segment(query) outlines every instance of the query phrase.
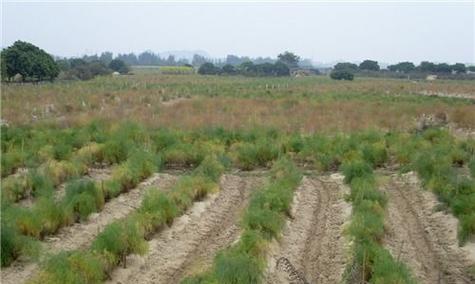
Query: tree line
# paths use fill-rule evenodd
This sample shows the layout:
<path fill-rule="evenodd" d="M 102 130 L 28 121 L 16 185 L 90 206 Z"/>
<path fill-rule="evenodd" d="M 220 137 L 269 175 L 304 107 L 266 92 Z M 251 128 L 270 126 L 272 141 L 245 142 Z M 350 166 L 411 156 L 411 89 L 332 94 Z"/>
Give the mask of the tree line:
<path fill-rule="evenodd" d="M 118 54 L 115 58 L 112 52 L 104 52 L 99 55 L 86 55 L 80 58 L 55 58 L 42 49 L 30 43 L 22 41 L 16 41 L 13 45 L 1 50 L 1 72 L 2 80 L 9 81 L 20 75 L 22 81 L 32 81 L 53 80 L 61 74 L 61 78 L 87 80 L 99 75 L 105 75 L 117 72 L 124 74 L 128 73 L 131 65 L 185 66 L 198 68 L 198 74 L 213 75 L 221 74 L 232 75 L 261 76 L 290 76 L 292 69 L 304 68 L 318 74 L 308 59 L 302 59 L 294 53 L 286 51 L 278 55 L 275 59 L 268 57 L 264 58 L 260 57 L 256 58 L 242 57 L 234 55 L 229 55 L 223 60 L 210 59 L 196 53 L 190 62 L 186 59 L 177 60 L 171 55 L 166 58 L 161 58 L 158 54 L 148 51 L 135 55 L 134 53 Z M 424 61 L 417 65 L 407 61 L 387 66 L 387 69 L 382 69 L 377 61 L 371 60 L 365 60 L 358 65 L 350 62 L 337 63 L 332 69 L 329 77 L 339 80 L 353 80 L 355 74 L 371 74 L 376 75 L 380 73 L 391 72 L 399 74 L 464 74 L 469 71 L 475 73 L 475 66 L 467 66 L 463 63 L 449 64 Z"/>
<path fill-rule="evenodd" d="M 330 74 L 331 78 L 339 80 L 353 80 L 355 74 L 359 73 L 378 72 L 391 72 L 405 74 L 433 74 L 437 75 L 452 74 L 464 74 L 468 71 L 475 72 L 475 66 L 467 66 L 462 63 L 457 63 L 450 65 L 446 63 L 435 63 L 427 61 L 422 61 L 417 67 L 414 63 L 407 61 L 387 66 L 387 69 L 382 69 L 377 61 L 371 60 L 365 60 L 358 65 L 348 62 L 337 63 L 333 68 Z"/>

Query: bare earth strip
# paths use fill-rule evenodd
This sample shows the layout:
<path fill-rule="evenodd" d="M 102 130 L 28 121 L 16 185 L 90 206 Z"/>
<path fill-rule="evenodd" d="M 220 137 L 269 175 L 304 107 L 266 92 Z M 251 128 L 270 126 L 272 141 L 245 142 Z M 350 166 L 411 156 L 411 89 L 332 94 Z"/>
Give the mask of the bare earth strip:
<path fill-rule="evenodd" d="M 142 257 L 138 256 L 129 257 L 127 263 L 129 267 L 116 269 L 112 275 L 112 280 L 108 283 L 177 283 L 184 277 L 190 274 L 203 271 L 211 266 L 214 256 L 218 251 L 227 247 L 237 240 L 240 234 L 239 224 L 240 216 L 247 204 L 252 191 L 264 179 L 255 177 L 244 178 L 236 175 L 224 175 L 220 182 L 220 191 L 202 201 L 196 202 L 184 215 L 180 217 L 168 228 L 157 234 L 149 243 L 149 253 Z"/>
<path fill-rule="evenodd" d="M 453 215 L 435 211 L 436 207 L 439 203 L 433 193 L 423 190 L 416 175 L 412 172 L 401 176 L 395 174 L 391 175 L 389 181 L 383 188 L 388 195 L 387 235 L 384 240 L 385 245 L 395 258 L 399 259 L 408 265 L 419 283 L 474 283 L 466 271 L 473 259 L 469 260 L 469 253 L 458 246 L 457 233 L 457 220 Z M 474 246 L 467 246 L 472 251 Z"/>
<path fill-rule="evenodd" d="M 142 183 L 136 188 L 113 199 L 106 203 L 102 211 L 91 215 L 88 221 L 81 223 L 75 223 L 74 225 L 60 229 L 58 233 L 54 236 L 47 238 L 43 244 L 43 251 L 50 254 L 54 254 L 64 250 L 71 250 L 87 248 L 95 238 L 104 228 L 107 225 L 115 220 L 125 217 L 136 209 L 140 205 L 142 198 L 148 187 L 152 185 L 161 190 L 169 188 L 174 184 L 178 177 L 167 174 L 158 173 L 153 175 Z M 38 264 L 33 262 L 26 263 L 22 261 L 16 261 L 10 267 L 2 268 L 1 277 L 1 283 L 6 284 L 15 284 L 24 283 L 38 271 Z"/>
<path fill-rule="evenodd" d="M 348 246 L 343 233 L 345 222 L 349 221 L 352 206 L 344 201 L 344 194 L 350 191 L 343 183 L 343 177 L 337 173 L 331 176 L 313 177 L 304 177 L 302 183 L 295 193 L 292 205 L 292 219 L 288 221 L 280 241 L 271 245 L 271 250 L 264 282 L 269 283 L 303 283 L 302 279 L 298 282 L 293 282 L 289 271 L 285 271 L 278 265 L 279 259 L 286 258 L 296 270 L 302 274 L 308 283 L 337 283 L 341 281 L 348 258 L 347 253 Z"/>

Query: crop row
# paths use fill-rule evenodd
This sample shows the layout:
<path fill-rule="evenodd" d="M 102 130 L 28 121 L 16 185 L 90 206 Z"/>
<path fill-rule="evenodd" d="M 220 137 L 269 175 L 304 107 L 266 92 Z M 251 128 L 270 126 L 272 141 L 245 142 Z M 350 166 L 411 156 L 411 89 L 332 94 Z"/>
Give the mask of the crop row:
<path fill-rule="evenodd" d="M 181 283 L 260 283 L 266 263 L 266 249 L 272 239 L 276 239 L 279 235 L 282 229 L 286 219 L 290 214 L 290 208 L 294 190 L 296 189 L 301 179 L 301 174 L 292 161 L 286 158 L 281 158 L 274 163 L 271 172 L 270 183 L 262 189 L 255 192 L 251 199 L 250 204 L 245 213 L 241 222 L 242 234 L 239 242 L 229 248 L 222 251 L 216 255 L 213 266 L 209 271 L 202 274 L 187 278 Z"/>
<path fill-rule="evenodd" d="M 147 241 L 156 232 L 184 213 L 186 209 L 190 207 L 194 201 L 205 197 L 208 193 L 217 190 L 217 182 L 224 170 L 224 166 L 214 157 L 208 155 L 190 175 L 183 176 L 170 191 L 164 192 L 151 188 L 143 200 L 141 206 L 133 213 L 125 218 L 110 224 L 101 232 L 93 242 L 89 249 L 66 252 L 62 252 L 52 257 L 45 263 L 44 267 L 30 283 L 63 283 L 65 278 L 72 283 L 98 283 L 108 278 L 112 270 L 119 265 L 126 266 L 126 257 L 130 254 L 144 254 L 147 250 Z"/>
<path fill-rule="evenodd" d="M 2 198 L 3 203 L 9 203 L 18 201 L 31 196 L 35 197 L 48 195 L 52 193 L 54 187 L 70 179 L 78 177 L 86 173 L 90 167 L 101 159 L 103 147 L 102 144 L 91 143 L 77 150 L 69 160 L 57 161 L 59 160 L 47 160 L 36 169 L 32 169 L 27 172 L 8 176 L 2 180 Z"/>
<path fill-rule="evenodd" d="M 133 188 L 141 181 L 156 171 L 160 163 L 157 157 L 152 153 L 138 149 L 126 161 L 113 169 L 111 178 L 98 185 L 89 179 L 78 179 L 66 184 L 66 194 L 62 200 L 57 201 L 50 197 L 41 197 L 32 208 L 24 208 L 13 205 L 2 207 L 2 265 L 7 265 L 20 255 L 31 253 L 30 249 L 33 241 L 55 233 L 62 227 L 70 225 L 75 222 L 85 220 L 91 213 L 101 211 L 105 202 L 114 197 Z"/>
<path fill-rule="evenodd" d="M 347 283 L 353 283 L 361 281 L 372 283 L 415 283 L 407 267 L 402 263 L 394 259 L 392 255 L 382 245 L 382 239 L 384 235 L 384 227 L 385 209 L 387 202 L 386 196 L 380 191 L 377 188 L 371 164 L 361 158 L 357 158 L 352 161 L 345 163 L 342 167 L 345 178 L 345 182 L 349 184 L 351 189 L 349 200 L 351 200 L 353 209 L 351 222 L 348 231 L 352 244 L 353 263 L 348 266 L 344 277 Z"/>
<path fill-rule="evenodd" d="M 2 126 L 1 145 L 2 149 L 1 166 L 1 176 L 4 177 L 15 172 L 16 169 L 20 167 L 34 168 L 45 162 L 52 160 L 62 161 L 70 159 L 76 150 L 92 142 L 101 143 L 101 135 L 106 133 L 104 126 L 99 123 L 92 123 L 86 127 L 76 128 L 67 128 L 65 129 L 46 125 L 33 127 L 26 126 L 16 127 L 10 127 Z"/>

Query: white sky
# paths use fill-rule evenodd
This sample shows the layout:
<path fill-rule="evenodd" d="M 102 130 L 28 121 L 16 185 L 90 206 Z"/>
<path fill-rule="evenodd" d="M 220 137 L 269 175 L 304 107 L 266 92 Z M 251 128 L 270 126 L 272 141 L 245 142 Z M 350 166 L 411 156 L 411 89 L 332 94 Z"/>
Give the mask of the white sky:
<path fill-rule="evenodd" d="M 6 47 L 17 40 L 25 40 L 37 45 L 54 55 L 65 56 L 77 56 L 110 50 L 115 53 L 151 51 L 158 52 L 173 50 L 204 50 L 214 57 L 223 57 L 230 54 L 273 57 L 285 50 L 290 50 L 305 58 L 310 58 L 317 62 L 329 62 L 339 60 L 360 61 L 368 58 L 389 63 L 407 60 L 417 62 L 424 60 L 453 63 L 458 62 L 475 63 L 475 2 L 390 2 L 366 2 L 272 3 L 268 2 L 254 3 L 192 3 L 188 2 L 174 3 L 160 3 L 144 2 L 138 3 L 110 2 L 94 3 L 89 1 L 75 2 L 32 2 L 2 1 L 2 46 Z"/>

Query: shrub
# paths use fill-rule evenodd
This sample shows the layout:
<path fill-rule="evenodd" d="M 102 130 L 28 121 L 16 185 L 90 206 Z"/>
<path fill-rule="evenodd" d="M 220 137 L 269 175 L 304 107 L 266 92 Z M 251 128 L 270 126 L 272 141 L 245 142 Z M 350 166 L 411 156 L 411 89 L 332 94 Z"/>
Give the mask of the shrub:
<path fill-rule="evenodd" d="M 342 171 L 345 177 L 344 179 L 345 183 L 351 183 L 354 178 L 359 177 L 368 178 L 372 177 L 372 171 L 373 173 L 371 166 L 367 163 L 366 162 L 357 160 L 352 162 L 346 163 L 342 165 Z"/>
<path fill-rule="evenodd" d="M 263 265 L 262 261 L 259 261 L 248 254 L 235 251 L 226 252 L 226 251 L 217 255 L 217 256 L 214 262 L 214 273 L 218 283 L 260 283 Z"/>
<path fill-rule="evenodd" d="M 20 252 L 19 251 L 20 244 L 19 243 L 19 237 L 17 232 L 8 224 L 2 220 L 1 229 L 1 252 L 0 256 L 1 260 L 1 267 L 7 266 L 16 259 Z"/>
<path fill-rule="evenodd" d="M 96 212 L 102 209 L 105 201 L 103 193 L 100 189 L 97 188 L 94 182 L 88 179 L 80 179 L 69 183 L 66 187 L 66 194 L 64 200 L 65 207 L 71 208 L 76 215 L 75 220 L 86 220 L 91 213 Z"/>
<path fill-rule="evenodd" d="M 354 75 L 351 71 L 343 70 L 334 70 L 330 73 L 330 77 L 335 80 L 348 80 L 350 81 L 354 79 Z"/>
<path fill-rule="evenodd" d="M 74 251 L 72 252 L 62 252 L 49 258 L 44 265 L 44 266 L 40 273 L 30 282 L 34 284 L 51 283 L 102 283 L 105 275 L 103 274 L 104 269 L 103 265 L 99 257 L 93 253 Z"/>

